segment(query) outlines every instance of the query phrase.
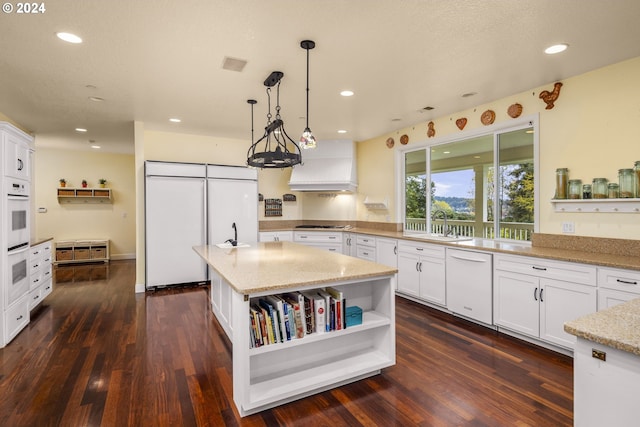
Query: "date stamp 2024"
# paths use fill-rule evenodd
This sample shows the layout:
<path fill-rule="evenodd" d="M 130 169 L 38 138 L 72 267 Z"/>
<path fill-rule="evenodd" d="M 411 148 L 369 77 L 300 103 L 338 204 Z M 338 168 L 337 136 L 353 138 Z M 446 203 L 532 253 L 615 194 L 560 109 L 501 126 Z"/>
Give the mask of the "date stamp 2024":
<path fill-rule="evenodd" d="M 6 14 L 44 14 L 46 11 L 46 7 L 44 2 L 22 2 L 14 3 L 6 2 L 2 4 L 2 11 Z"/>

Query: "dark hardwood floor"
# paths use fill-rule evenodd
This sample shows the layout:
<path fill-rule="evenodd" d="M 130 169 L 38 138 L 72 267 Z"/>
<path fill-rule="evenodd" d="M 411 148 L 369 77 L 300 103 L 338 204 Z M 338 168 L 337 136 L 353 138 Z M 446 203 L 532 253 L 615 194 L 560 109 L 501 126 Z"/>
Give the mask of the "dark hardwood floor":
<path fill-rule="evenodd" d="M 360 426 L 572 426 L 572 361 L 571 359 L 397 297 L 397 364 L 373 377 L 241 419 L 232 401 L 231 346 L 208 309 L 208 293 L 205 287 L 166 290 L 144 294 L 134 294 L 135 268 L 133 261 L 116 261 L 107 266 L 82 266 L 57 268 L 54 293 L 32 314 L 32 323 L 0 353 L 0 426 Z"/>

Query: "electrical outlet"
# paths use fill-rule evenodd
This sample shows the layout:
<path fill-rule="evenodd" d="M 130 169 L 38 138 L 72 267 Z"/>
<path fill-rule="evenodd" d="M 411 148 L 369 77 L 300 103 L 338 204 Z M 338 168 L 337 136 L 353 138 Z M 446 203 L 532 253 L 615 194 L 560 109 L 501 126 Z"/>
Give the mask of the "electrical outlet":
<path fill-rule="evenodd" d="M 575 223 L 573 222 L 563 222 L 562 225 L 562 232 L 565 233 L 575 233 Z"/>

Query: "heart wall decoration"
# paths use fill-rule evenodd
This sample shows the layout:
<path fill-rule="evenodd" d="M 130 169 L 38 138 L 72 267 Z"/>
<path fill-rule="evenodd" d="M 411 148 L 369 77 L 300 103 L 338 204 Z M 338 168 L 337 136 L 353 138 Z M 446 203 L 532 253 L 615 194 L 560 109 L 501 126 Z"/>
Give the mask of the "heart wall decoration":
<path fill-rule="evenodd" d="M 460 118 L 456 120 L 456 126 L 461 130 L 463 130 L 467 123 L 467 118 Z"/>

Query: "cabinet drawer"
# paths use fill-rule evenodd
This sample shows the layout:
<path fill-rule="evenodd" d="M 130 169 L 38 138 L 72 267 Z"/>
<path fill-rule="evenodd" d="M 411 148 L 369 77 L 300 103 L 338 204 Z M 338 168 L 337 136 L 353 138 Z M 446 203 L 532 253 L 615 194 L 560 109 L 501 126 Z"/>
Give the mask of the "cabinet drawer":
<path fill-rule="evenodd" d="M 602 268 L 598 268 L 598 287 L 605 288 L 628 292 L 640 295 L 640 272 L 618 269 Z"/>
<path fill-rule="evenodd" d="M 597 282 L 597 270 L 595 266 L 589 266 L 582 264 L 568 262 L 556 261 L 546 259 L 521 256 L 505 255 L 496 255 L 494 258 L 494 265 L 496 270 L 506 271 L 531 275 L 538 277 L 583 284 L 591 286 L 596 286 Z"/>
<path fill-rule="evenodd" d="M 359 258 L 367 260 L 374 262 L 376 261 L 376 253 L 375 248 L 364 246 L 357 246 L 356 255 Z"/>
<path fill-rule="evenodd" d="M 28 295 L 26 295 L 6 310 L 6 324 L 7 342 L 13 339 L 29 322 L 29 306 Z"/>
<path fill-rule="evenodd" d="M 294 232 L 294 241 L 302 243 L 310 242 L 327 243 L 333 243 L 342 242 L 341 233 L 329 232 Z"/>
<path fill-rule="evenodd" d="M 428 244 L 406 241 L 400 241 L 398 244 L 398 251 L 406 253 L 418 254 L 424 256 L 428 256 L 443 259 L 445 258 L 445 246 L 439 245 Z"/>
<path fill-rule="evenodd" d="M 368 235 L 356 235 L 356 243 L 357 245 L 368 246 L 375 246 L 376 242 L 376 238 Z"/>

